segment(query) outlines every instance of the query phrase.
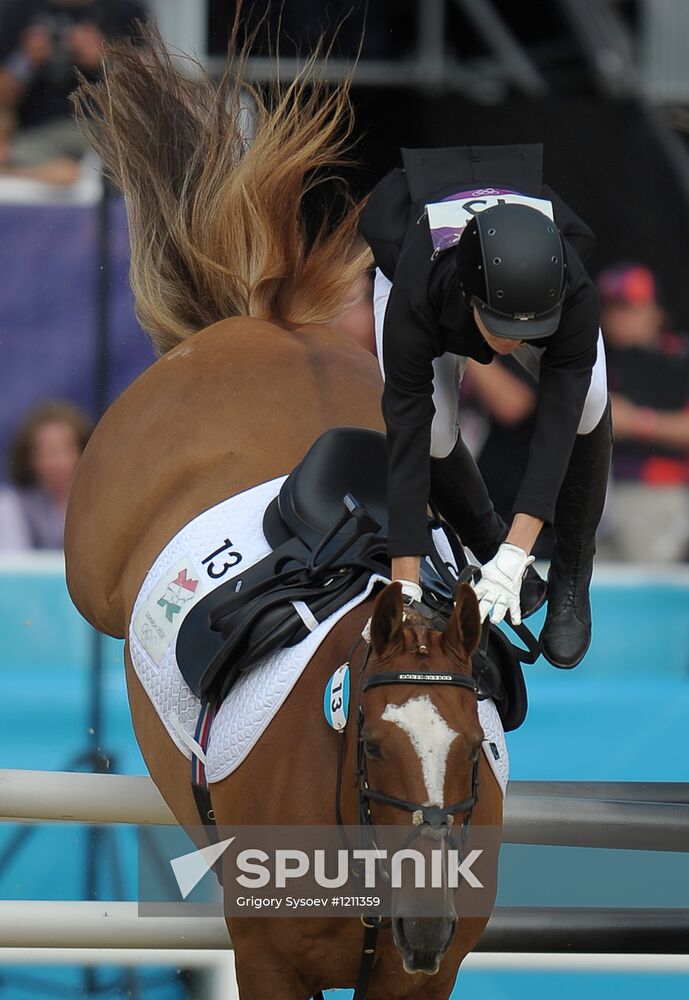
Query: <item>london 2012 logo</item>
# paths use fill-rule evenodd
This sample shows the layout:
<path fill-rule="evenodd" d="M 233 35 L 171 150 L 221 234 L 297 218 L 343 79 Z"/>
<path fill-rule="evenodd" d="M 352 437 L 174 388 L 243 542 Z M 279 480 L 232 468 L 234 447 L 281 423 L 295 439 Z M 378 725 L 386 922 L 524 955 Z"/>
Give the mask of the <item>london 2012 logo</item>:
<path fill-rule="evenodd" d="M 172 624 L 176 615 L 180 613 L 185 604 L 193 599 L 197 589 L 199 581 L 189 577 L 187 569 L 183 568 L 178 573 L 176 578 L 168 583 L 164 594 L 158 599 L 157 604 L 165 610 L 165 618 Z"/>

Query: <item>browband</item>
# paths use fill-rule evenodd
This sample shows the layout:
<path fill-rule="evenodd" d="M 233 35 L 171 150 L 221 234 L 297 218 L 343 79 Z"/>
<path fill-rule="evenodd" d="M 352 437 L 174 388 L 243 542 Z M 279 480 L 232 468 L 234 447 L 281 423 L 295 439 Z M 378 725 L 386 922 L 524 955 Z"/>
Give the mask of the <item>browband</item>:
<path fill-rule="evenodd" d="M 428 684 L 447 684 L 465 688 L 477 694 L 477 685 L 472 676 L 458 673 L 441 673 L 389 672 L 383 672 L 369 676 L 364 682 L 362 690 L 365 691 L 375 686 L 405 683 Z"/>

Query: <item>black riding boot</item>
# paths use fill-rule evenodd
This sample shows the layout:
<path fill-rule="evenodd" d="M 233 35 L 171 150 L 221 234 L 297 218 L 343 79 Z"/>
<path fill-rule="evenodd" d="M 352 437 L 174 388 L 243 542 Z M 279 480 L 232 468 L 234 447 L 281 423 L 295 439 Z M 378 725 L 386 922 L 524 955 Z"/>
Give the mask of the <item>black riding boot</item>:
<path fill-rule="evenodd" d="M 508 527 L 495 510 L 480 472 L 470 452 L 460 437 L 449 455 L 444 459 L 430 458 L 431 499 L 443 517 L 482 563 L 491 560 L 508 534 Z M 522 586 L 520 601 L 523 618 L 533 614 L 545 602 L 546 584 L 531 565 L 527 570 Z"/>
<path fill-rule="evenodd" d="M 548 579 L 548 609 L 540 640 L 544 655 L 552 665 L 563 668 L 572 668 L 581 661 L 588 649 L 591 639 L 591 613 L 589 597 L 589 587 L 592 573 L 596 531 L 602 516 L 607 488 L 612 448 L 612 430 L 610 402 L 596 428 L 588 434 L 577 436 L 556 506 L 555 519 L 555 542 Z"/>

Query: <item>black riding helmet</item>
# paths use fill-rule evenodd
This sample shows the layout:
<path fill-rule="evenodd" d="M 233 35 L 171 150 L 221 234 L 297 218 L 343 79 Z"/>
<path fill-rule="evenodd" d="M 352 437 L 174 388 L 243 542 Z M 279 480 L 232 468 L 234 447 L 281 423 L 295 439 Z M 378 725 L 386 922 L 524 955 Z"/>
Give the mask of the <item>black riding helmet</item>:
<path fill-rule="evenodd" d="M 495 336 L 519 340 L 532 340 L 552 335 L 559 325 L 565 286 L 566 269 L 562 239 L 556 224 L 540 211 L 525 205 L 502 203 L 478 213 L 464 230 L 455 251 L 457 271 L 462 289 L 468 304 L 477 306 L 488 330 Z"/>

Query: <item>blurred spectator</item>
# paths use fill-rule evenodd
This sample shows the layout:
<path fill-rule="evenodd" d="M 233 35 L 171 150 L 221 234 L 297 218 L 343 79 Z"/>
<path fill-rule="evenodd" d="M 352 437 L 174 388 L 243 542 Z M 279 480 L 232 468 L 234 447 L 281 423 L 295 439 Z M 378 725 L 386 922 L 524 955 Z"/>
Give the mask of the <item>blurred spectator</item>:
<path fill-rule="evenodd" d="M 608 535 L 601 540 L 601 557 L 653 563 L 670 563 L 686 559 L 689 547 L 689 337 L 671 330 L 660 299 L 656 280 L 650 270 L 639 264 L 621 264 L 602 273 L 597 281 L 602 303 L 602 327 L 605 339 L 616 443 L 613 455 L 613 484 L 609 496 Z"/>
<path fill-rule="evenodd" d="M 135 20 L 146 18 L 146 7 L 138 0 L 6 0 L 0 14 L 0 174 L 28 177 L 52 183 L 68 184 L 78 180 L 80 159 L 87 150 L 87 145 L 72 118 L 69 96 L 76 83 L 76 69 L 91 78 L 97 75 L 104 40 L 133 33 Z"/>
<path fill-rule="evenodd" d="M 35 549 L 58 549 L 62 547 L 65 513 L 71 483 L 78 461 L 92 430 L 90 421 L 78 408 L 67 402 L 56 401 L 46 403 L 30 411 L 19 428 L 11 448 L 10 465 L 11 486 L 0 488 L 0 551 Z"/>

